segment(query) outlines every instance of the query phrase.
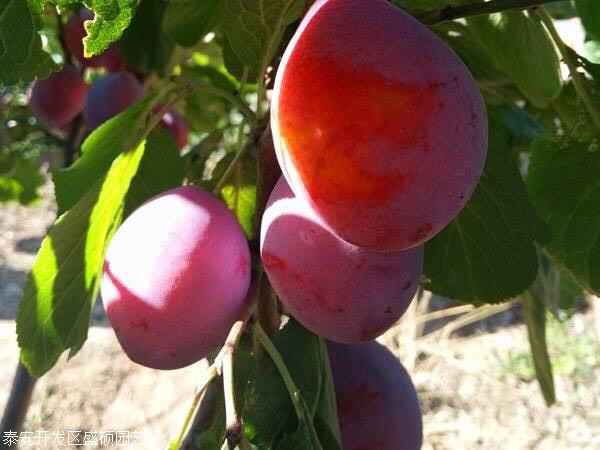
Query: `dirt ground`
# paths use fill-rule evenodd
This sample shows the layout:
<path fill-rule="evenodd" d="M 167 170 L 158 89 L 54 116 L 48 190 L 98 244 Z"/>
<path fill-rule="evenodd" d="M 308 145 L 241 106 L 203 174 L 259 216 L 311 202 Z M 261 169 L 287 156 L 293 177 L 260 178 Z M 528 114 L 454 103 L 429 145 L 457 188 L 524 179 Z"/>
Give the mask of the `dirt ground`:
<path fill-rule="evenodd" d="M 427 326 L 424 334 L 416 325 L 423 313 L 413 310 L 381 339 L 398 355 L 410 372 L 419 392 L 424 416 L 424 450 L 472 449 L 509 450 L 530 449 L 569 450 L 600 450 L 600 351 L 593 330 L 593 315 L 589 307 L 564 324 L 554 320 L 549 322 L 548 337 L 554 365 L 558 403 L 550 409 L 546 407 L 534 378 L 525 328 L 518 320 L 519 312 L 517 308 L 470 326 L 467 333 L 446 333 L 457 321 L 436 322 Z M 36 432 L 77 430 L 107 434 L 124 431 L 131 444 L 103 448 L 165 448 L 169 438 L 174 436 L 183 420 L 195 388 L 203 376 L 203 363 L 179 370 L 163 372 L 143 368 L 129 361 L 122 352 L 111 329 L 106 325 L 101 308 L 96 307 L 88 340 L 80 352 L 68 362 L 65 357 L 37 384 L 25 429 Z M 0 205 L 0 409 L 4 405 L 9 392 L 18 355 L 14 319 L 23 281 L 46 229 L 55 217 L 50 191 L 46 191 L 43 202 L 28 209 L 17 205 Z M 432 301 L 433 308 L 448 307 L 447 302 Z M 40 445 L 34 448 L 56 448 L 50 439 L 46 446 Z"/>

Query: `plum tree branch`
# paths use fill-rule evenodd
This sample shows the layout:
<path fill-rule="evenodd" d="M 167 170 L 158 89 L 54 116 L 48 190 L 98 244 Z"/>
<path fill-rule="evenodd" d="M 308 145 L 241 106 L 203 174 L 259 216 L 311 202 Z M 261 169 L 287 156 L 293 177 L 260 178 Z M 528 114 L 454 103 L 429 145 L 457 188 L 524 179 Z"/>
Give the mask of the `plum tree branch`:
<path fill-rule="evenodd" d="M 553 19 L 545 8 L 541 7 L 538 12 L 542 21 L 559 51 L 564 61 L 568 68 L 575 90 L 586 108 L 596 126 L 600 129 L 600 110 L 586 86 L 584 77 L 578 70 L 578 65 L 570 48 L 563 41 L 554 25 Z"/>
<path fill-rule="evenodd" d="M 457 19 L 491 14 L 501 12 L 520 10 L 531 8 L 547 3 L 558 1 L 556 0 L 493 0 L 489 1 L 455 6 L 449 6 L 432 11 L 416 14 L 415 16 L 418 20 L 427 25 L 433 25 L 443 22 Z"/>

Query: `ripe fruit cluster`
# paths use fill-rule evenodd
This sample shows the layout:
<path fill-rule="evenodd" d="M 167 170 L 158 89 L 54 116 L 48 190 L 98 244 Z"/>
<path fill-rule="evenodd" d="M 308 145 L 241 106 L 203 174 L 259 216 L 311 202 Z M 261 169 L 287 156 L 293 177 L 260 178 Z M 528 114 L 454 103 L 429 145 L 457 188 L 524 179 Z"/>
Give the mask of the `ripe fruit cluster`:
<path fill-rule="evenodd" d="M 83 39 L 86 35 L 84 22 L 93 19 L 93 12 L 83 9 L 77 14 L 72 14 L 65 25 L 62 34 L 65 50 L 71 58 L 73 64 L 65 64 L 64 68 L 45 79 L 34 82 L 30 93 L 29 104 L 32 114 L 44 123 L 65 132 L 69 130 L 73 121 L 78 115 L 83 114 L 85 124 L 88 131 L 93 130 L 109 119 L 123 111 L 144 96 L 144 88 L 133 72 L 129 71 L 120 55 L 115 42 L 102 54 L 88 58 L 84 57 Z M 184 119 L 175 111 L 168 111 L 159 124 L 170 133 L 181 151 L 187 144 L 189 131 Z M 89 86 L 84 80 L 83 74 L 87 68 L 107 70 L 109 73 L 99 77 Z"/>
<path fill-rule="evenodd" d="M 421 275 L 424 243 L 438 232 L 464 207 L 481 174 L 487 143 L 486 112 L 477 85 L 459 58 L 429 30 L 384 0 L 319 0 L 312 6 L 288 46 L 277 72 L 271 112 L 274 145 L 283 175 L 272 192 L 261 222 L 260 254 L 266 274 L 286 310 L 311 331 L 330 340 L 329 346 L 345 449 L 414 449 L 421 446 L 422 424 L 415 390 L 405 370 L 384 348 L 370 341 L 388 329 L 406 310 L 417 289 Z M 174 188 L 144 204 L 125 221 L 116 233 L 107 252 L 101 291 L 107 314 L 125 351 L 133 360 L 150 367 L 165 369 L 181 367 L 208 355 L 222 341 L 231 325 L 246 310 L 251 268 L 250 252 L 240 224 L 224 205 L 198 187 Z M 90 91 L 84 117 L 93 127 L 110 117 L 116 104 L 107 100 L 108 94 L 134 98 L 143 94 L 134 77 L 120 73 L 101 79 Z"/>
<path fill-rule="evenodd" d="M 436 36 L 416 20 L 383 0 L 319 0 L 311 7 L 286 50 L 276 76 L 271 111 L 271 121 L 276 152 L 285 179 L 275 188 L 263 217 L 261 236 L 261 254 L 266 273 L 283 303 L 305 327 L 326 338 L 345 343 L 368 341 L 383 333 L 404 313 L 415 292 L 421 275 L 423 243 L 440 231 L 463 207 L 479 179 L 486 153 L 487 125 L 485 108 L 475 81 L 459 58 Z"/>

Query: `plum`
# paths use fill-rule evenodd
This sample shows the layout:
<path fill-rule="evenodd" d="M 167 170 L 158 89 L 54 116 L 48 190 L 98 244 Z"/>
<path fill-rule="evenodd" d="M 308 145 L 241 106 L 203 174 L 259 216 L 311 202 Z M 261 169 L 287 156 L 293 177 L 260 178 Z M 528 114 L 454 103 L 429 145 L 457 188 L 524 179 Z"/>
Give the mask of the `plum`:
<path fill-rule="evenodd" d="M 160 121 L 159 125 L 170 133 L 174 140 L 179 150 L 181 150 L 187 145 L 188 141 L 189 129 L 183 117 L 175 110 L 172 110 L 165 113 Z"/>
<path fill-rule="evenodd" d="M 90 20 L 94 20 L 94 13 L 87 9 L 83 9 L 77 14 L 72 14 L 69 18 L 64 28 L 63 35 L 66 46 L 73 57 L 84 67 L 100 68 L 103 67 L 107 69 L 111 72 L 116 72 L 122 70 L 125 66 L 115 43 L 111 44 L 103 54 L 93 56 L 89 58 L 84 58 L 84 52 L 83 39 L 87 33 L 84 27 L 84 22 Z"/>
<path fill-rule="evenodd" d="M 350 345 L 328 342 L 327 345 L 335 388 L 339 421 L 344 450 L 419 450 L 422 444 L 422 417 L 417 394 L 407 371 L 389 350 L 377 342 Z"/>
<path fill-rule="evenodd" d="M 107 316 L 126 354 L 137 363 L 156 369 L 174 369 L 186 366 L 203 358 L 224 341 L 229 329 L 246 308 L 251 269 L 249 248 L 242 229 L 233 214 L 217 199 L 201 188 L 187 186 L 170 190 L 148 201 L 132 213 L 117 230 L 107 250 L 101 284 L 101 295 Z"/>
<path fill-rule="evenodd" d="M 399 252 L 379 252 L 363 249 L 342 240 L 330 231 L 306 202 L 294 196 L 283 176 L 274 188 L 262 219 L 260 249 L 264 268 L 275 291 L 291 314 L 308 329 L 328 339 L 347 343 L 367 341 L 373 339 L 392 326 L 406 310 L 416 291 L 421 277 L 423 250 L 422 246 Z"/>
<path fill-rule="evenodd" d="M 87 125 L 90 129 L 94 129 L 109 119 L 126 109 L 144 96 L 144 89 L 140 82 L 131 73 L 125 72 L 110 74 L 100 78 L 93 82 L 88 95 L 83 113 Z"/>
<path fill-rule="evenodd" d="M 89 86 L 82 78 L 76 68 L 70 65 L 65 65 L 61 70 L 42 80 L 38 80 L 34 82 L 29 95 L 29 107 L 33 115 L 40 120 L 50 125 L 60 129 L 65 129 L 70 122 L 79 114 L 81 113 L 84 107 Z"/>
<path fill-rule="evenodd" d="M 453 219 L 470 197 L 482 172 L 487 146 L 487 117 L 481 94 L 471 74 L 455 53 L 421 23 L 385 0 L 318 0 L 309 10 L 286 49 L 276 76 L 271 112 L 271 121 L 276 151 L 284 175 L 295 193 L 307 199 L 317 213 L 341 238 L 358 246 L 383 251 L 401 250 L 417 246 L 431 238 Z"/>

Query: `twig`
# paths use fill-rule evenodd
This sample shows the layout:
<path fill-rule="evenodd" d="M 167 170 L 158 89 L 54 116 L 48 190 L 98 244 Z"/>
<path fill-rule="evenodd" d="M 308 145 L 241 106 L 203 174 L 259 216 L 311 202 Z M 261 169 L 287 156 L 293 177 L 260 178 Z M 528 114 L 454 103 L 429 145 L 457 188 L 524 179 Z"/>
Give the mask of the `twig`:
<path fill-rule="evenodd" d="M 236 106 L 248 121 L 255 124 L 257 120 L 256 115 L 244 101 L 236 94 L 213 85 L 198 82 L 179 76 L 172 76 L 171 81 L 179 84 L 183 84 L 188 87 L 210 93 L 226 99 Z"/>
<path fill-rule="evenodd" d="M 518 301 L 516 298 L 511 301 L 496 305 L 486 305 L 476 309 L 451 322 L 439 330 L 440 339 L 447 339 L 452 333 L 465 326 L 479 321 L 491 316 L 510 309 L 517 305 Z"/>
<path fill-rule="evenodd" d="M 468 304 L 449 308 L 425 314 L 419 316 L 415 319 L 417 323 L 425 323 L 430 321 L 439 319 L 447 317 L 453 315 L 463 314 L 471 311 L 476 308 L 474 305 Z"/>
<path fill-rule="evenodd" d="M 69 65 L 72 64 L 72 57 L 66 42 L 65 37 L 64 27 L 62 22 L 61 17 L 57 10 L 55 8 L 55 15 L 57 23 L 58 33 L 58 37 L 63 51 L 64 63 Z"/>
<path fill-rule="evenodd" d="M 451 20 L 490 14 L 501 12 L 527 9 L 538 6 L 545 3 L 555 2 L 558 0 L 493 0 L 486 2 L 482 2 L 456 6 L 448 6 L 437 10 L 416 14 L 415 17 L 423 23 L 427 25 L 432 25 Z"/>
<path fill-rule="evenodd" d="M 584 78 L 582 74 L 577 71 L 578 65 L 573 56 L 569 47 L 564 43 L 554 25 L 552 17 L 545 8 L 540 7 L 538 13 L 542 21 L 559 51 L 563 59 L 569 70 L 574 87 L 576 91 L 589 113 L 596 126 L 600 129 L 600 110 L 597 105 L 592 96 L 586 87 Z"/>
<path fill-rule="evenodd" d="M 220 352 L 215 362 L 217 369 L 223 376 L 223 386 L 225 402 L 226 422 L 225 438 L 230 449 L 234 449 L 239 444 L 242 439 L 242 425 L 236 409 L 235 400 L 235 389 L 233 369 L 233 360 L 234 352 L 242 335 L 249 316 L 248 313 L 244 319 L 237 320 L 231 329 L 223 347 Z"/>
<path fill-rule="evenodd" d="M 74 162 L 81 139 L 85 130 L 83 116 L 80 114 L 74 119 L 72 123 L 66 140 L 64 146 L 64 159 L 63 163 L 65 169 L 68 167 Z"/>
<path fill-rule="evenodd" d="M 25 366 L 19 361 L 16 371 L 10 394 L 0 425 L 0 436 L 4 436 L 6 431 L 20 432 L 23 426 L 34 388 L 37 380 L 31 376 Z M 0 448 L 3 448 L 1 442 Z"/>
<path fill-rule="evenodd" d="M 257 306 L 259 321 L 264 330 L 269 336 L 275 333 L 280 328 L 281 322 L 281 317 L 278 310 L 277 298 L 273 290 L 267 277 L 263 275 L 260 280 L 258 295 L 258 302 Z"/>

